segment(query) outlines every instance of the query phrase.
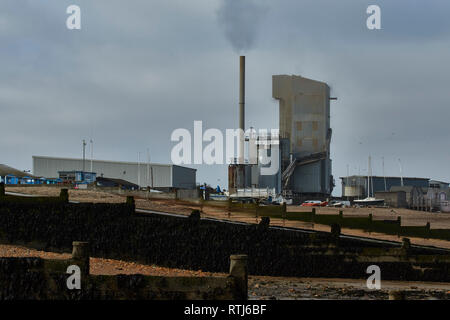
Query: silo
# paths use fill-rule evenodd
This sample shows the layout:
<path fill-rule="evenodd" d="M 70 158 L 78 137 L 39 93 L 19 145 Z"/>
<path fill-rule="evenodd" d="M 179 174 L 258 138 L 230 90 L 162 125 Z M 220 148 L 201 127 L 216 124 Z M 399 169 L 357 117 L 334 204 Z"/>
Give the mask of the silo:
<path fill-rule="evenodd" d="M 331 134 L 330 121 L 330 87 L 325 83 L 293 75 L 273 75 L 273 97 L 279 101 L 280 138 L 289 140 L 289 155 L 282 151 L 282 170 L 283 174 L 282 181 L 283 190 L 288 190 L 295 194 L 301 194 L 313 197 L 325 197 L 331 194 L 333 186 L 333 180 L 331 172 L 330 147 Z"/>

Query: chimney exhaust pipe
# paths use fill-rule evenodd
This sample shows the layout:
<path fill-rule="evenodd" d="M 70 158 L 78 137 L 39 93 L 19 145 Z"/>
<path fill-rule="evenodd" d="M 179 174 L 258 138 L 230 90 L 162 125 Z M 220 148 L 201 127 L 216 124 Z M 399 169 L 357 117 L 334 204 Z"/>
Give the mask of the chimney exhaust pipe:
<path fill-rule="evenodd" d="M 245 56 L 240 56 L 240 80 L 239 101 L 239 128 L 245 131 Z"/>
<path fill-rule="evenodd" d="M 244 147 L 245 117 L 245 56 L 240 56 L 240 73 L 239 96 L 239 129 L 241 130 L 239 136 L 239 147 L 238 164 L 244 164 L 244 153 L 245 147 Z"/>

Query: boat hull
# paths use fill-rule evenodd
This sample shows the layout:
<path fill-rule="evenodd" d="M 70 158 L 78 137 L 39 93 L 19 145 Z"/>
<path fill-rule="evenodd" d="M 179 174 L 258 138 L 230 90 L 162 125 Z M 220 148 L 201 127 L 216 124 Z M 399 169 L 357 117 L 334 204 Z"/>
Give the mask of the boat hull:
<path fill-rule="evenodd" d="M 450 201 L 442 201 L 440 205 L 440 211 L 443 213 L 450 213 Z"/>
<path fill-rule="evenodd" d="M 363 206 L 370 206 L 383 205 L 384 203 L 384 199 L 376 199 L 374 200 L 354 200 L 354 204 L 360 205 Z"/>

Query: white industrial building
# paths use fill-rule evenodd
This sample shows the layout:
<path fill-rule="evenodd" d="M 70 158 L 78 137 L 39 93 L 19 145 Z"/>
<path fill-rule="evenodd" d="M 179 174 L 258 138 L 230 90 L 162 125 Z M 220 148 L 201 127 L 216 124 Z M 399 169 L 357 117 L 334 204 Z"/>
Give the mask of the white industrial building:
<path fill-rule="evenodd" d="M 55 178 L 59 177 L 59 172 L 64 171 L 83 170 L 97 173 L 97 177 L 103 177 L 126 180 L 142 187 L 149 186 L 155 188 L 169 188 L 192 189 L 196 187 L 196 169 L 169 164 L 142 163 L 132 162 L 111 161 L 83 159 L 50 157 L 42 156 L 33 156 L 33 174 L 38 177 Z"/>

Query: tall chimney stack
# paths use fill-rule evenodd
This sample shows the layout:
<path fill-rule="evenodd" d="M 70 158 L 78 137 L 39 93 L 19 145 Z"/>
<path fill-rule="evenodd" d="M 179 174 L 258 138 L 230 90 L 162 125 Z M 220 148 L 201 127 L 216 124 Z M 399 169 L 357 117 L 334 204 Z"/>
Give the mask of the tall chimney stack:
<path fill-rule="evenodd" d="M 245 131 L 245 56 L 240 56 L 240 80 L 239 101 L 239 128 Z"/>
<path fill-rule="evenodd" d="M 239 164 L 244 164 L 244 152 L 245 146 L 244 148 L 245 141 L 244 143 L 245 121 L 245 56 L 240 56 L 240 76 L 239 99 L 239 129 L 242 130 L 239 136 L 239 154 L 238 156 Z M 240 178 L 243 179 L 243 177 Z"/>

